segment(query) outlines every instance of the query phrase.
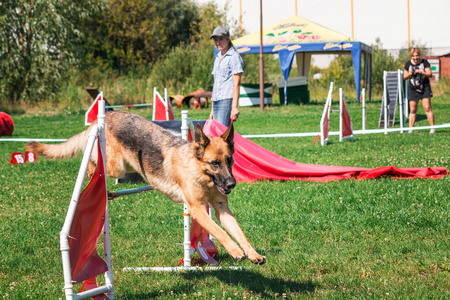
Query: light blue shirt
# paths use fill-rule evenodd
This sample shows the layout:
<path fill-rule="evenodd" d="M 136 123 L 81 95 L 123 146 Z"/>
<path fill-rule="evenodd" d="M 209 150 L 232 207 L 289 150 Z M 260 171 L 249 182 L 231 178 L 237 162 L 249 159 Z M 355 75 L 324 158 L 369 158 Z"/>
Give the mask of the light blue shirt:
<path fill-rule="evenodd" d="M 232 47 L 230 48 L 221 60 L 221 51 L 218 52 L 215 58 L 213 70 L 211 74 L 214 76 L 214 82 L 211 101 L 216 101 L 233 98 L 233 88 L 234 86 L 233 75 L 243 73 L 243 61 L 241 57 L 237 51 Z"/>

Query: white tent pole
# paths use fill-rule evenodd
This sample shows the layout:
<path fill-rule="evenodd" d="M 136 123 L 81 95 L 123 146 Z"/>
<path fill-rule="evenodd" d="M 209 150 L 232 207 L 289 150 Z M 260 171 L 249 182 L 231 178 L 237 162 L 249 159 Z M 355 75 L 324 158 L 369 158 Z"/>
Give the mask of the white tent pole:
<path fill-rule="evenodd" d="M 284 89 L 284 97 L 285 95 L 284 104 L 286 107 L 287 103 L 287 80 L 285 80 Z"/>

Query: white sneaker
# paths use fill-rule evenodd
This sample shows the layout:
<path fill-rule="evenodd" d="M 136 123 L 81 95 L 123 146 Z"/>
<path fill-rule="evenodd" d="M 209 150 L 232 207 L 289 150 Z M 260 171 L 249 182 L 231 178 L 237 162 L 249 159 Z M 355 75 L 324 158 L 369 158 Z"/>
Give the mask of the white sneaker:
<path fill-rule="evenodd" d="M 436 132 L 436 131 L 433 127 L 430 131 L 430 134 L 435 134 Z"/>
<path fill-rule="evenodd" d="M 409 130 L 408 133 L 411 134 L 413 133 L 413 130 Z"/>

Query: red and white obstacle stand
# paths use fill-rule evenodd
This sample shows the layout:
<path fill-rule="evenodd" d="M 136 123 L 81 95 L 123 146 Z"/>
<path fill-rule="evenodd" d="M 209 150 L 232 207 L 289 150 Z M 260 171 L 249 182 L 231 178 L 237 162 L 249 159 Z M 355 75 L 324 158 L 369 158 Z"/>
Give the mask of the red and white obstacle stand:
<path fill-rule="evenodd" d="M 172 110 L 172 106 L 166 88 L 164 89 L 164 93 L 165 97 L 163 99 L 156 89 L 156 87 L 154 87 L 153 98 L 153 111 L 152 120 L 155 121 L 166 121 L 175 120 L 174 115 Z"/>
<path fill-rule="evenodd" d="M 60 233 L 60 248 L 62 256 L 64 279 L 64 288 L 66 299 L 83 299 L 99 295 L 100 299 L 114 299 L 113 280 L 110 245 L 109 222 L 107 199 L 107 188 L 105 164 L 105 102 L 102 91 L 97 97 L 98 123 L 92 127 L 77 178 L 64 224 Z M 86 188 L 81 192 L 91 153 L 97 154 L 97 168 Z M 100 258 L 96 249 L 98 240 L 103 230 L 104 259 Z M 83 282 L 88 291 L 74 292 L 74 283 Z M 105 274 L 105 285 L 97 286 L 96 275 Z M 93 150 L 97 140 L 97 151 Z"/>
<path fill-rule="evenodd" d="M 152 121 L 164 121 L 175 120 L 170 99 L 167 92 L 166 87 L 164 90 L 164 98 L 160 95 L 155 86 L 154 88 L 153 97 L 153 103 L 151 104 L 146 103 L 142 104 L 120 105 L 105 105 L 105 108 L 123 108 L 149 106 L 153 107 Z M 87 111 L 85 115 L 85 125 L 88 126 L 97 119 L 98 111 L 98 104 L 100 100 L 105 100 L 99 93 Z"/>
<path fill-rule="evenodd" d="M 320 140 L 322 146 L 329 142 L 329 129 L 330 117 L 332 112 L 339 112 L 339 140 L 340 142 L 346 139 L 352 139 L 354 140 L 352 123 L 347 104 L 345 99 L 345 95 L 341 87 L 339 90 L 339 110 L 331 110 L 332 100 L 332 94 L 334 86 L 334 82 L 331 82 L 330 87 L 325 105 L 320 123 Z"/>

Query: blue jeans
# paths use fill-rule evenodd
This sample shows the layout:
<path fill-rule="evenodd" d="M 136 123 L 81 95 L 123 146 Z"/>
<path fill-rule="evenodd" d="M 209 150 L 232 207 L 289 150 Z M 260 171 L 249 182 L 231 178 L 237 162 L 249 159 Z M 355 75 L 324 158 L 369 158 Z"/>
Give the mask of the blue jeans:
<path fill-rule="evenodd" d="M 225 99 L 213 102 L 213 110 L 214 120 L 215 120 L 224 125 L 228 127 L 229 126 L 231 121 L 230 119 L 232 102 L 233 98 L 228 98 L 230 99 Z"/>

